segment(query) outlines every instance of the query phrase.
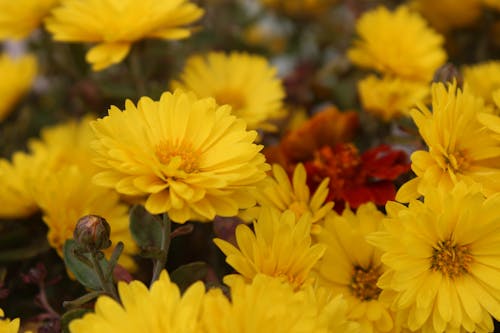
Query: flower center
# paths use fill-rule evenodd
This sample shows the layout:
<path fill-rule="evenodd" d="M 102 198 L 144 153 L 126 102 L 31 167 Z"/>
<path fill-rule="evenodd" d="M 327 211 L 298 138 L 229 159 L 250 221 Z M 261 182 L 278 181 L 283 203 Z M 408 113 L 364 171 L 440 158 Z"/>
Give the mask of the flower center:
<path fill-rule="evenodd" d="M 290 210 L 294 212 L 297 218 L 299 218 L 307 212 L 310 210 L 305 202 L 297 201 L 295 201 L 289 205 L 288 208 Z"/>
<path fill-rule="evenodd" d="M 221 105 L 227 104 L 231 106 L 234 112 L 241 109 L 246 105 L 244 96 L 243 96 L 241 92 L 236 90 L 226 88 L 216 93 L 215 94 L 214 96 L 218 104 Z"/>
<path fill-rule="evenodd" d="M 443 156 L 445 165 L 445 168 L 454 172 L 455 173 L 463 172 L 463 171 L 468 169 L 469 165 L 468 159 L 467 159 L 463 151 L 459 151 L 457 152 L 451 153 Z"/>
<path fill-rule="evenodd" d="M 162 164 L 168 165 L 176 159 L 178 164 L 177 168 L 182 170 L 187 173 L 191 173 L 199 171 L 199 163 L 200 153 L 192 148 L 192 145 L 184 143 L 180 145 L 175 145 L 168 141 L 161 141 L 156 147 L 156 155 Z"/>
<path fill-rule="evenodd" d="M 438 271 L 450 278 L 458 277 L 470 271 L 470 266 L 473 260 L 469 247 L 455 244 L 450 240 L 443 241 L 439 241 L 433 250 L 433 254 L 431 258 L 431 269 L 434 271 Z"/>
<path fill-rule="evenodd" d="M 350 285 L 350 289 L 354 296 L 363 301 L 367 301 L 377 299 L 381 291 L 377 284 L 378 279 L 381 275 L 379 268 L 371 267 L 369 269 L 365 269 L 359 266 L 355 266 Z"/>

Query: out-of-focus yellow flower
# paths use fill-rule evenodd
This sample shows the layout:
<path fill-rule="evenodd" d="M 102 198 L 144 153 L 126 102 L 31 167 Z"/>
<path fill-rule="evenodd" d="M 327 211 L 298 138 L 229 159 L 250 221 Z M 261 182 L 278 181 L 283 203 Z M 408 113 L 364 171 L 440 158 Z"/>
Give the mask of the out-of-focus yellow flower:
<path fill-rule="evenodd" d="M 500 229 L 498 210 L 500 206 L 500 195 L 486 199 L 477 187 L 460 183 L 451 190 L 437 189 L 428 193 L 423 201 L 415 200 L 411 201 L 408 207 L 392 202 L 387 205 L 388 218 L 384 220 L 385 230 L 368 235 L 368 241 L 383 250 L 382 261 L 388 267 L 377 283 L 383 290 L 380 298 L 391 304 L 391 309 L 397 311 L 398 321 L 412 331 L 431 332 L 494 332 L 492 316 L 500 320 L 500 292 L 498 285 L 500 274 Z"/>
<path fill-rule="evenodd" d="M 498 114 L 494 114 L 487 112 L 482 112 L 478 114 L 478 118 L 479 122 L 497 134 L 495 137 L 500 141 L 500 117 Z M 493 93 L 493 99 L 498 110 L 500 110 L 500 89 Z"/>
<path fill-rule="evenodd" d="M 493 93 L 500 90 L 500 61 L 490 61 L 471 66 L 467 66 L 463 68 L 464 82 L 473 94 L 484 99 L 487 104 L 492 105 L 494 104 L 493 97 Z"/>
<path fill-rule="evenodd" d="M 391 332 L 395 326 L 387 305 L 378 299 L 381 291 L 377 284 L 378 278 L 383 274 L 384 268 L 381 262 L 381 251 L 366 242 L 365 237 L 369 233 L 381 230 L 384 216 L 372 203 L 361 205 L 354 214 L 348 207 L 341 216 L 335 213 L 329 214 L 325 220 L 323 231 L 317 237 L 318 243 L 325 244 L 327 249 L 322 259 L 315 269 L 319 277 L 318 284 L 327 288 L 335 295 L 343 294 L 348 304 L 347 318 L 360 323 L 363 332 Z"/>
<path fill-rule="evenodd" d="M 96 161 L 103 170 L 95 177 L 95 181 L 102 186 L 114 188 L 121 194 L 147 197 L 145 204 L 146 209 L 153 214 L 167 213 L 173 221 L 182 223 L 190 219 L 201 220 L 211 220 L 217 215 L 230 217 L 237 215 L 240 209 L 246 209 L 255 205 L 255 201 L 250 192 L 264 177 L 269 167 L 260 151 L 263 147 L 253 143 L 258 133 L 254 131 L 247 131 L 245 122 L 232 115 L 229 106 L 217 106 L 213 98 L 198 99 L 192 94 L 177 91 L 173 93 L 164 93 L 158 102 L 145 97 L 141 98 L 136 106 L 127 99 L 124 112 L 114 106 L 110 108 L 108 116 L 91 123 L 97 137 L 93 147 L 100 156 Z"/>
<path fill-rule="evenodd" d="M 124 244 L 124 251 L 119 260 L 119 264 L 130 270 L 136 268 L 132 256 L 138 250 L 132 238 L 128 228 L 129 224 L 128 207 L 120 202 L 118 194 L 112 190 L 95 185 L 92 181 L 92 174 L 74 164 L 59 168 L 56 172 L 52 172 L 41 179 L 34 185 L 33 194 L 36 202 L 40 207 L 43 213 L 43 220 L 49 228 L 47 238 L 51 246 L 62 256 L 62 249 L 66 240 L 73 238 L 73 232 L 80 217 L 90 214 L 100 216 L 106 219 L 111 229 L 110 239 L 115 245 L 121 240 Z M 110 256 L 113 247 L 105 251 Z"/>
<path fill-rule="evenodd" d="M 371 75 L 358 82 L 358 93 L 364 110 L 386 121 L 390 121 L 395 118 L 404 115 L 409 115 L 409 110 L 418 103 L 422 103 L 426 101 L 430 94 L 430 86 L 426 83 L 416 81 L 412 81 L 386 76 L 381 79 L 373 75 Z"/>
<path fill-rule="evenodd" d="M 35 57 L 31 55 L 26 55 L 18 59 L 14 59 L 3 53 L 0 57 L 0 71 L 2 78 L 0 81 L 0 123 L 9 115 L 18 101 L 32 86 L 37 70 L 37 65 Z"/>
<path fill-rule="evenodd" d="M 291 16 L 296 17 L 313 17 L 321 14 L 326 12 L 330 8 L 338 2 L 337 0 L 259 0 L 265 6 L 284 13 Z"/>
<path fill-rule="evenodd" d="M 303 164 L 300 163 L 295 167 L 292 182 L 283 168 L 279 164 L 274 164 L 272 168 L 272 177 L 268 177 L 254 192 L 258 205 L 239 215 L 245 220 L 250 220 L 258 217 L 262 209 L 272 207 L 282 212 L 289 210 L 295 213 L 297 219 L 307 213 L 311 216 L 312 227 L 310 232 L 317 233 L 321 228 L 318 223 L 322 220 L 328 212 L 332 210 L 334 203 L 332 202 L 325 203 L 325 200 L 328 195 L 329 178 L 325 178 L 318 187 L 315 192 L 311 197 L 309 188 L 306 181 L 306 172 Z"/>
<path fill-rule="evenodd" d="M 249 129 L 259 129 L 273 130 L 276 128 L 268 121 L 284 116 L 283 100 L 284 96 L 284 89 L 281 82 L 276 76 L 276 69 L 269 65 L 265 57 L 235 52 L 228 54 L 217 52 L 212 52 L 204 56 L 192 56 L 187 60 L 184 71 L 179 75 L 179 81 L 172 81 L 172 87 L 192 91 L 199 97 L 213 97 L 219 105 L 227 104 L 231 106 L 234 114 L 245 120 Z"/>
<path fill-rule="evenodd" d="M 0 0 L 0 40 L 11 39 L 21 39 L 26 37 L 41 24 L 42 20 L 49 14 L 50 10 L 58 4 L 61 0 L 19 0 L 15 1 L 5 0 Z"/>
<path fill-rule="evenodd" d="M 428 81 L 433 77 L 434 73 L 446 60 L 447 56 L 442 46 L 444 38 L 430 28 L 425 20 L 418 13 L 413 13 L 404 5 L 392 12 L 384 7 L 379 7 L 362 15 L 355 25 L 358 36 L 348 54 L 349 59 L 355 64 L 362 67 L 373 69 L 383 74 L 401 77 L 409 80 Z"/>
<path fill-rule="evenodd" d="M 453 0 L 442 0 L 438 1 L 428 0 L 413 0 L 410 4 L 411 8 L 416 10 L 422 14 L 430 23 L 435 28 L 439 31 L 445 32 L 455 28 L 465 27 L 474 24 L 481 15 L 482 8 L 481 5 L 481 0 L 463 0 L 459 1 Z"/>
<path fill-rule="evenodd" d="M 456 183 L 462 181 L 469 185 L 480 184 L 485 195 L 490 196 L 500 191 L 500 142 L 496 139 L 491 131 L 478 121 L 478 115 L 489 110 L 482 99 L 473 95 L 470 91 L 457 89 L 456 83 L 445 85 L 441 83 L 434 83 L 432 87 L 432 109 L 422 106 L 411 111 L 411 115 L 416 124 L 423 139 L 429 148 L 428 152 L 420 150 L 412 153 L 412 168 L 417 177 L 404 184 L 397 193 L 396 199 L 401 202 L 406 202 L 420 195 L 424 195 L 438 188 L 451 190 Z"/>
<path fill-rule="evenodd" d="M 97 300 L 94 313 L 87 314 L 81 318 L 72 321 L 69 327 L 71 333 L 133 332 L 154 333 L 176 332 L 181 333 L 191 333 L 200 332 L 200 312 L 205 290 L 203 283 L 199 281 L 189 287 L 185 293 L 181 294 L 176 284 L 170 281 L 167 272 L 163 271 L 160 276 L 159 280 L 155 281 L 149 290 L 141 281 L 133 281 L 128 284 L 119 281 L 118 288 L 121 304 L 107 296 L 102 296 Z"/>
<path fill-rule="evenodd" d="M 0 307 L 0 333 L 18 333 L 20 322 L 19 318 L 17 318 L 13 320 L 7 319 L 9 318 L 4 318 L 5 315 L 3 310 Z"/>
<path fill-rule="evenodd" d="M 262 210 L 260 217 L 254 224 L 254 233 L 247 225 L 239 225 L 236 229 L 236 239 L 239 249 L 235 247 L 228 242 L 221 239 L 214 239 L 214 243 L 227 255 L 226 262 L 233 266 L 235 270 L 248 280 L 252 280 L 259 273 L 279 278 L 289 283 L 296 289 L 312 281 L 309 274 L 314 265 L 321 257 L 325 250 L 325 246 L 319 244 L 313 245 L 310 234 L 311 222 L 309 214 L 296 219 L 294 212 L 288 211 L 281 213 L 276 209 L 267 208 Z"/>
<path fill-rule="evenodd" d="M 156 38 L 174 40 L 190 37 L 192 30 L 187 26 L 202 16 L 203 10 L 188 0 L 171 0 L 167 1 L 147 0 L 88 0 L 84 1 L 78 0 L 67 0 L 52 11 L 52 15 L 46 21 L 46 27 L 53 34 L 53 38 L 58 41 L 75 42 L 83 42 L 98 43 L 87 52 L 86 60 L 91 63 L 94 70 L 101 70 L 113 64 L 121 62 L 128 54 L 133 43 L 144 38 Z"/>
<path fill-rule="evenodd" d="M 487 6 L 500 11 L 500 0 L 482 0 L 483 4 Z"/>

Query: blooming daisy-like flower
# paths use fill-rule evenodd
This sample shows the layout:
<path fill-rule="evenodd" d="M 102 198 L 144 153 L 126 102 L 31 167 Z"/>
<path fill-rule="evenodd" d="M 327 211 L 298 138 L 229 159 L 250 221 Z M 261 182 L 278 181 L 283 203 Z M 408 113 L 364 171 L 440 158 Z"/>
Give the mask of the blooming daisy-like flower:
<path fill-rule="evenodd" d="M 100 296 L 95 305 L 95 311 L 71 322 L 69 327 L 71 333 L 133 332 L 154 333 L 176 332 L 181 333 L 189 333 L 200 332 L 200 309 L 203 300 L 205 289 L 202 282 L 197 282 L 188 288 L 185 293 L 181 294 L 177 285 L 170 281 L 168 274 L 164 270 L 160 276 L 159 280 L 155 281 L 149 290 L 141 281 L 133 281 L 128 284 L 119 281 L 118 288 L 122 305 L 107 296 Z"/>
<path fill-rule="evenodd" d="M 378 79 L 375 75 L 371 75 L 358 82 L 358 91 L 362 106 L 365 111 L 383 119 L 385 121 L 390 121 L 395 118 L 400 116 L 409 114 L 409 110 L 417 104 L 426 101 L 430 93 L 430 88 L 428 84 L 416 81 L 412 81 L 386 76 Z"/>
<path fill-rule="evenodd" d="M 377 281 L 384 271 L 380 258 L 382 252 L 366 242 L 365 235 L 382 229 L 382 220 L 384 216 L 372 202 L 359 206 L 355 214 L 347 207 L 341 215 L 334 213 L 328 215 L 324 223 L 324 229 L 317 237 L 318 243 L 325 244 L 327 248 L 322 260 L 318 263 L 315 269 L 319 277 L 318 284 L 326 287 L 336 295 L 343 294 L 348 304 L 347 315 L 349 319 L 360 323 L 363 332 L 389 332 L 393 330 L 394 324 L 387 305 L 378 300 L 381 290 L 377 285 Z"/>
<path fill-rule="evenodd" d="M 336 0 L 259 0 L 265 6 L 287 14 L 287 15 L 300 17 L 315 16 L 325 13 L 328 9 L 333 7 L 333 5 L 339 1 Z"/>
<path fill-rule="evenodd" d="M 258 217 L 261 210 L 265 207 L 271 207 L 283 212 L 290 209 L 299 218 L 306 213 L 310 214 L 313 225 L 311 230 L 314 234 L 320 229 L 318 222 L 333 208 L 334 202 L 325 203 L 328 193 L 328 187 L 329 179 L 325 178 L 317 188 L 312 197 L 306 180 L 306 172 L 303 164 L 298 164 L 294 170 L 292 182 L 283 168 L 279 164 L 274 164 L 272 168 L 273 174 L 255 190 L 254 194 L 256 198 L 258 206 L 249 209 L 243 214 L 239 216 L 246 220 Z"/>
<path fill-rule="evenodd" d="M 266 59 L 261 56 L 235 52 L 228 54 L 217 52 L 211 52 L 204 56 L 198 55 L 190 57 L 186 63 L 184 71 L 180 75 L 179 80 L 171 82 L 172 87 L 192 91 L 199 97 L 213 97 L 219 105 L 227 104 L 231 106 L 234 114 L 245 120 L 249 129 L 260 129 L 272 130 L 276 128 L 268 121 L 284 116 L 283 101 L 285 94 L 281 81 L 276 76 L 276 69 L 270 65 Z"/>
<path fill-rule="evenodd" d="M 478 190 L 477 186 L 470 186 L 460 182 L 452 191 L 440 189 L 430 192 L 424 197 L 424 201 L 412 200 L 408 207 L 392 202 L 387 205 L 388 218 L 384 221 L 385 231 L 379 231 L 368 236 L 368 241 L 384 251 L 381 260 L 388 267 L 378 282 L 378 286 L 383 289 L 381 299 L 391 303 L 391 309 L 398 311 L 398 320 L 413 331 L 432 332 L 493 332 L 492 316 L 500 320 L 500 291 L 497 286 L 500 276 L 500 227 L 498 209 L 500 205 L 500 196 L 496 195 L 487 199 Z"/>
<path fill-rule="evenodd" d="M 471 66 L 467 66 L 463 68 L 464 81 L 471 93 L 484 99 L 486 103 L 492 105 L 494 104 L 493 97 L 493 93 L 496 91 L 500 91 L 500 61 L 490 61 Z"/>
<path fill-rule="evenodd" d="M 354 41 L 354 45 L 348 52 L 349 59 L 355 64 L 362 67 L 374 69 L 383 74 L 392 75 L 411 80 L 428 81 L 432 78 L 434 73 L 446 60 L 447 56 L 442 47 L 444 38 L 428 27 L 427 23 L 418 13 L 412 13 L 406 6 L 400 6 L 393 13 L 384 7 L 379 7 L 363 14 L 356 24 L 356 28 L 359 38 Z"/>
<path fill-rule="evenodd" d="M 46 21 L 46 28 L 52 33 L 55 40 L 69 42 L 82 42 L 97 43 L 87 52 L 86 59 L 92 65 L 94 70 L 101 70 L 113 64 L 121 62 L 128 54 L 133 43 L 144 38 L 155 38 L 171 40 L 186 38 L 191 35 L 191 29 L 187 26 L 202 16 L 203 10 L 188 0 L 171 0 L 167 1 L 147 0 L 89 0 L 85 1 L 77 0 L 67 0 L 52 11 L 52 15 Z"/>
<path fill-rule="evenodd" d="M 9 115 L 15 105 L 19 100 L 32 86 L 37 70 L 37 66 L 36 59 L 30 55 L 26 55 L 18 59 L 14 59 L 3 53 L 0 57 L 0 73 L 2 73 L 2 80 L 0 80 L 0 123 Z"/>
<path fill-rule="evenodd" d="M 138 251 L 129 231 L 129 223 L 128 206 L 120 202 L 119 195 L 113 190 L 95 185 L 92 181 L 92 175 L 80 168 L 76 164 L 62 167 L 57 171 L 46 175 L 34 185 L 33 194 L 35 201 L 43 213 L 43 219 L 48 227 L 47 239 L 52 247 L 62 256 L 62 251 L 65 241 L 72 238 L 74 229 L 80 217 L 90 214 L 101 216 L 106 219 L 111 228 L 110 239 L 115 245 L 121 240 L 124 244 L 124 251 L 119 260 L 120 264 L 128 269 L 135 269 L 135 264 L 131 256 Z M 105 251 L 110 256 L 113 247 Z"/>
<path fill-rule="evenodd" d="M 13 320 L 7 319 L 9 318 L 4 318 L 5 315 L 3 310 L 0 307 L 0 332 L 3 333 L 18 333 L 19 328 L 20 324 L 19 318 L 17 318 Z"/>
<path fill-rule="evenodd" d="M 123 111 L 112 105 L 109 115 L 91 123 L 97 137 L 93 147 L 100 156 L 95 162 L 105 170 L 94 178 L 98 184 L 116 189 L 119 193 L 136 196 L 148 196 L 145 205 L 146 209 L 153 214 L 167 213 L 173 221 L 182 223 L 190 219 L 211 220 L 217 215 L 224 216 L 236 216 L 240 210 L 252 207 L 256 203 L 250 192 L 263 178 L 269 167 L 260 151 L 263 147 L 253 143 L 257 135 L 256 131 L 247 131 L 245 122 L 232 115 L 229 106 L 218 106 L 212 98 L 196 99 L 194 95 L 177 91 L 173 93 L 164 93 L 158 102 L 145 97 L 141 98 L 136 106 L 128 100 Z"/>
<path fill-rule="evenodd" d="M 434 191 L 436 187 L 451 190 L 454 184 L 463 181 L 468 184 L 480 184 L 484 194 L 488 196 L 500 191 L 500 145 L 491 131 L 478 121 L 478 114 L 488 111 L 482 99 L 473 95 L 470 91 L 457 89 L 456 83 L 446 86 L 440 82 L 432 85 L 432 110 L 422 105 L 411 111 L 411 115 L 416 124 L 423 139 L 429 148 L 428 151 L 417 151 L 412 154 L 412 168 L 417 177 L 404 184 L 398 192 L 396 199 L 401 202 L 405 202 L 422 194 Z"/>
<path fill-rule="evenodd" d="M 49 14 L 50 10 L 58 4 L 61 0 L 19 0 L 15 1 L 3 0 L 0 3 L 0 40 L 9 39 L 21 39 L 26 37 L 41 24 L 42 20 Z"/>
<path fill-rule="evenodd" d="M 246 225 L 239 225 L 236 229 L 237 248 L 228 242 L 221 239 L 214 239 L 215 244 L 227 255 L 226 261 L 240 274 L 248 280 L 252 280 L 259 273 L 279 278 L 289 283 L 296 289 L 311 281 L 309 273 L 314 265 L 322 257 L 326 246 L 319 244 L 312 245 L 310 236 L 311 220 L 309 215 L 303 215 L 300 219 L 296 220 L 295 214 L 291 211 L 280 212 L 275 209 L 267 208 L 262 210 L 260 217 L 254 224 L 254 232 Z"/>

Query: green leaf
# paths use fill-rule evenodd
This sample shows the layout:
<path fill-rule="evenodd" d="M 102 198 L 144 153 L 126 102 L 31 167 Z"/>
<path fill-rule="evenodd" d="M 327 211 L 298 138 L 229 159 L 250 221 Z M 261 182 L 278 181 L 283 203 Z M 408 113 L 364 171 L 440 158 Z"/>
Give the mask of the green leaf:
<path fill-rule="evenodd" d="M 61 318 L 61 322 L 62 332 L 65 333 L 70 333 L 69 329 L 69 325 L 72 320 L 77 319 L 82 317 L 87 313 L 92 311 L 89 309 L 78 308 L 80 309 L 73 309 L 66 312 Z"/>
<path fill-rule="evenodd" d="M 134 239 L 141 248 L 161 248 L 161 240 L 163 232 L 161 226 L 161 221 L 155 216 L 146 211 L 144 207 L 136 204 L 130 211 L 130 223 L 129 228 Z"/>
<path fill-rule="evenodd" d="M 181 291 L 184 292 L 190 285 L 199 280 L 203 280 L 206 276 L 208 272 L 208 265 L 204 262 L 198 261 L 194 262 L 180 266 L 170 274 L 170 278 L 172 282 L 176 283 Z"/>
<path fill-rule="evenodd" d="M 94 269 L 80 259 L 79 256 L 82 256 L 86 258 L 88 262 L 92 262 L 91 261 L 90 255 L 86 253 L 77 255 L 75 252 L 79 248 L 77 243 L 72 239 L 65 241 L 63 249 L 63 254 L 65 263 L 67 268 L 74 274 L 76 278 L 81 284 L 90 289 L 95 290 L 100 290 L 102 289 L 100 281 L 98 276 Z M 109 271 L 108 263 L 104 257 L 99 260 L 99 262 L 104 272 Z"/>

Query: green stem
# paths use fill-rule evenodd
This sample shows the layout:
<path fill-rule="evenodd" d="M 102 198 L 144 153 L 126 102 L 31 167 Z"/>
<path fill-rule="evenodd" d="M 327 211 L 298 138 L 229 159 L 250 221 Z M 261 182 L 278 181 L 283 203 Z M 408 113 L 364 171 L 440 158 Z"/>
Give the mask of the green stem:
<path fill-rule="evenodd" d="M 112 296 L 115 300 L 119 301 L 119 299 L 116 288 L 111 277 L 112 276 L 105 276 L 103 272 L 102 268 L 97 257 L 97 251 L 90 251 L 90 258 L 94 267 L 94 269 L 96 272 L 98 276 L 101 286 L 105 292 Z"/>
<path fill-rule="evenodd" d="M 131 76 L 135 84 L 139 96 L 146 96 L 146 86 L 144 76 L 145 75 L 141 65 L 141 61 L 140 57 L 139 50 L 135 49 L 130 52 L 129 59 L 129 68 Z"/>
<path fill-rule="evenodd" d="M 162 235 L 160 251 L 161 251 L 159 258 L 155 259 L 153 269 L 153 273 L 152 277 L 151 284 L 158 279 L 160 274 L 166 263 L 170 244 L 171 237 L 171 222 L 169 218 L 167 213 L 164 213 L 161 222 Z"/>

